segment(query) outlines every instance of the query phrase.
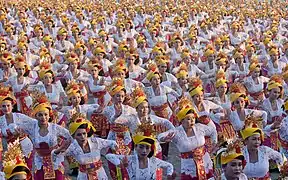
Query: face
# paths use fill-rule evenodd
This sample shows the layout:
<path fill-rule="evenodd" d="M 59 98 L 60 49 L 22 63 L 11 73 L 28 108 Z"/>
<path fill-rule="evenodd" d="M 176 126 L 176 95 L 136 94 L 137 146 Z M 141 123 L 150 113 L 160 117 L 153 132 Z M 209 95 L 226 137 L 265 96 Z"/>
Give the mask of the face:
<path fill-rule="evenodd" d="M 50 116 L 49 114 L 49 110 L 47 109 L 40 111 L 36 113 L 36 116 L 35 116 L 38 121 L 38 124 L 41 125 L 47 125 L 49 121 Z"/>
<path fill-rule="evenodd" d="M 271 57 L 271 59 L 273 62 L 278 60 L 278 55 L 274 54 L 269 56 Z"/>
<path fill-rule="evenodd" d="M 167 68 L 167 64 L 162 64 L 158 66 L 159 71 L 161 74 L 165 72 L 166 72 Z"/>
<path fill-rule="evenodd" d="M 181 41 L 180 40 L 176 40 L 175 43 L 176 48 L 177 47 L 181 46 Z"/>
<path fill-rule="evenodd" d="M 76 48 L 76 53 L 79 55 L 77 56 L 82 55 L 83 55 L 83 51 L 84 52 L 82 48 L 78 48 L 77 50 Z"/>
<path fill-rule="evenodd" d="M 225 94 L 226 94 L 227 90 L 227 84 L 225 84 L 217 88 L 218 94 L 222 95 Z"/>
<path fill-rule="evenodd" d="M 207 59 L 210 63 L 211 62 L 215 59 L 215 56 L 213 55 L 211 55 L 207 57 Z"/>
<path fill-rule="evenodd" d="M 26 47 L 23 47 L 19 49 L 19 51 L 21 54 L 25 54 L 27 51 Z"/>
<path fill-rule="evenodd" d="M 159 86 L 161 82 L 160 79 L 160 77 L 157 73 L 151 80 L 151 85 L 155 87 Z"/>
<path fill-rule="evenodd" d="M 97 56 L 99 59 L 103 59 L 104 57 L 104 53 L 98 53 Z"/>
<path fill-rule="evenodd" d="M 182 121 L 182 126 L 186 129 L 192 128 L 195 124 L 195 118 L 194 114 L 190 113 L 191 114 L 187 114 L 186 116 Z"/>
<path fill-rule="evenodd" d="M 260 68 L 256 68 L 252 73 L 252 77 L 255 78 L 259 77 L 260 75 L 260 71 L 261 73 Z"/>
<path fill-rule="evenodd" d="M 279 98 L 281 91 L 282 90 L 278 87 L 276 88 L 271 89 L 269 93 L 269 97 L 274 100 Z"/>
<path fill-rule="evenodd" d="M 25 73 L 25 67 L 18 67 L 17 66 L 16 71 L 18 75 L 19 76 L 23 76 Z"/>
<path fill-rule="evenodd" d="M 221 69 L 225 70 L 227 66 L 225 62 L 221 62 L 217 63 L 217 68 L 220 69 Z"/>
<path fill-rule="evenodd" d="M 240 57 L 239 57 L 235 59 L 236 63 L 240 64 L 244 62 L 244 57 L 242 56 Z"/>
<path fill-rule="evenodd" d="M 192 98 L 195 104 L 196 103 L 197 104 L 203 101 L 204 97 L 204 93 L 201 91 L 200 93 L 193 96 Z"/>
<path fill-rule="evenodd" d="M 126 76 L 124 71 L 118 71 L 120 72 L 116 72 L 114 76 L 118 78 L 120 78 L 124 79 L 125 77 Z"/>
<path fill-rule="evenodd" d="M 149 105 L 147 101 L 142 102 L 139 106 L 138 104 L 138 107 L 136 109 L 137 112 L 139 117 L 143 117 L 148 116 L 149 112 Z"/>
<path fill-rule="evenodd" d="M 80 94 L 77 93 L 77 94 L 70 97 L 70 99 L 71 103 L 75 106 L 79 105 L 81 101 L 81 97 Z"/>
<path fill-rule="evenodd" d="M 224 168 L 225 175 L 232 178 L 239 178 L 240 174 L 241 176 L 242 170 L 242 160 L 238 159 L 235 159 L 230 162 L 226 164 L 228 165 Z"/>
<path fill-rule="evenodd" d="M 76 62 L 73 62 L 69 64 L 71 70 L 72 69 L 77 69 L 78 67 L 78 62 L 74 61 Z"/>
<path fill-rule="evenodd" d="M 11 63 L 9 62 L 3 62 L 2 64 L 2 68 L 5 69 L 9 69 L 11 67 Z"/>
<path fill-rule="evenodd" d="M 1 105 L 1 109 L 4 114 L 8 114 L 12 112 L 13 106 L 11 101 L 9 101 L 5 100 L 7 101 L 3 101 Z"/>
<path fill-rule="evenodd" d="M 135 149 L 137 153 L 138 157 L 144 158 L 148 156 L 151 151 L 151 147 L 147 145 L 141 144 L 138 145 L 137 144 Z"/>
<path fill-rule="evenodd" d="M 87 140 L 88 136 L 86 129 L 77 129 L 74 135 L 74 137 L 77 141 L 79 144 L 84 144 L 86 143 L 88 139 Z"/>
<path fill-rule="evenodd" d="M 14 176 L 13 176 L 12 180 L 27 180 L 27 175 L 25 174 L 18 174 Z"/>
<path fill-rule="evenodd" d="M 97 78 L 99 73 L 99 69 L 96 67 L 94 67 L 90 69 L 90 74 L 95 78 Z"/>
<path fill-rule="evenodd" d="M 127 61 L 128 66 L 129 65 L 133 65 L 135 61 L 135 57 L 133 56 L 129 56 L 126 61 Z"/>
<path fill-rule="evenodd" d="M 247 145 L 248 149 L 257 149 L 261 144 L 261 138 L 260 134 L 255 134 L 249 137 L 245 140 Z"/>
<path fill-rule="evenodd" d="M 125 98 L 125 92 L 121 90 L 122 91 L 120 91 L 113 96 L 113 102 L 116 103 L 121 103 L 122 104 L 124 102 Z"/>
<path fill-rule="evenodd" d="M 53 77 L 52 74 L 48 73 L 44 76 L 43 81 L 43 83 L 46 85 L 51 85 L 53 81 Z"/>
<path fill-rule="evenodd" d="M 178 78 L 178 82 L 180 86 L 182 86 L 186 85 L 188 81 L 187 82 L 187 77 L 180 77 L 182 78 Z"/>
<path fill-rule="evenodd" d="M 243 109 L 244 108 L 246 103 L 245 104 L 245 100 L 244 97 L 239 97 L 234 103 L 234 107 L 237 109 Z"/>

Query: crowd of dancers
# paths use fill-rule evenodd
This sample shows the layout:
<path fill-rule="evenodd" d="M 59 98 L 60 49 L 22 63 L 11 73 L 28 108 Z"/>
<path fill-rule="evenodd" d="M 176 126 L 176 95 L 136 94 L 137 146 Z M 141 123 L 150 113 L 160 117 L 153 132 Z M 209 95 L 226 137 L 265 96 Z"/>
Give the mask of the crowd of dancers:
<path fill-rule="evenodd" d="M 248 179 L 261 180 L 272 179 L 271 172 L 276 172 L 278 180 L 288 178 L 288 72 L 288 2 L 279 0 L 262 1 L 252 0 L 233 0 L 229 1 L 211 0 L 200 1 L 144 0 L 102 1 L 48 0 L 13 0 L 0 2 L 0 134 L 0 179 L 17 180 L 46 180 L 50 179 L 61 180 L 75 178 L 79 180 L 159 180 L 163 179 L 200 180 L 244 180 Z M 179 155 L 181 163 L 180 173 L 175 171 L 175 162 L 169 163 Z M 178 152 L 169 153 L 171 142 L 177 147 Z M 102 159 L 107 159 L 108 166 L 103 164 Z"/>

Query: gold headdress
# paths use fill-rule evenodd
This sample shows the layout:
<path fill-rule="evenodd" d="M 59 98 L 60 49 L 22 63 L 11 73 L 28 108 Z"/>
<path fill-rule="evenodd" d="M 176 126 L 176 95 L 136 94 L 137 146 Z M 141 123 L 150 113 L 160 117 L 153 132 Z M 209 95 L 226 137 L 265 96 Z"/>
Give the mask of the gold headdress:
<path fill-rule="evenodd" d="M 195 118 L 198 118 L 198 114 L 197 113 L 193 107 L 192 103 L 187 97 L 183 97 L 179 100 L 178 105 L 178 111 L 176 115 L 176 116 L 178 120 L 178 121 L 182 121 L 186 116 L 189 111 L 191 111 L 191 113 L 193 113 Z"/>
<path fill-rule="evenodd" d="M 149 81 L 158 74 L 160 77 L 160 73 L 159 73 L 157 65 L 154 63 L 150 63 L 148 66 L 148 72 L 146 76 L 146 77 Z"/>
<path fill-rule="evenodd" d="M 224 85 L 224 84 L 228 84 L 227 83 L 225 72 L 225 71 L 221 69 L 219 70 L 218 71 L 216 75 L 216 83 L 215 84 L 216 88 L 217 88 Z"/>
<path fill-rule="evenodd" d="M 263 126 L 263 119 L 261 117 L 257 117 L 252 114 L 254 113 L 250 114 L 245 118 L 245 127 L 244 129 L 240 131 L 243 140 L 244 140 L 251 136 L 255 134 L 260 134 L 262 140 L 264 140 L 264 136 L 262 130 L 261 130 Z"/>
<path fill-rule="evenodd" d="M 229 142 L 227 149 L 221 154 L 221 164 L 223 165 L 228 163 L 237 158 L 242 157 L 240 158 L 244 159 L 243 154 L 241 150 L 242 147 L 244 146 L 242 141 L 240 139 L 236 139 L 233 141 Z"/>
<path fill-rule="evenodd" d="M 179 67 L 178 72 L 177 70 L 176 76 L 178 79 L 181 78 L 187 78 L 188 76 L 188 72 L 187 65 L 183 62 L 182 62 Z"/>
<path fill-rule="evenodd" d="M 78 93 L 81 97 L 82 96 L 81 89 L 83 88 L 83 84 L 82 83 L 78 83 L 73 80 L 71 81 L 70 82 L 66 88 L 66 93 L 69 99 L 73 96 L 77 95 Z"/>
<path fill-rule="evenodd" d="M 53 73 L 52 67 L 50 63 L 43 61 L 45 62 L 43 62 L 39 65 L 40 69 L 39 74 L 39 78 L 42 79 L 44 78 L 46 74 L 51 74 L 53 78 L 54 74 L 54 71 Z"/>
<path fill-rule="evenodd" d="M 198 77 L 193 77 L 195 78 L 191 78 L 189 81 L 189 93 L 191 96 L 192 97 L 197 94 L 198 94 L 204 90 L 202 84 L 202 80 Z"/>
<path fill-rule="evenodd" d="M 73 52 L 70 52 L 66 54 L 66 59 L 69 63 L 80 62 L 79 58 L 77 54 Z"/>
<path fill-rule="evenodd" d="M 89 132 L 91 131 L 96 132 L 96 130 L 93 126 L 91 122 L 87 120 L 84 114 L 79 113 L 75 113 L 75 115 L 74 113 L 70 120 L 69 127 L 69 131 L 71 135 L 73 135 L 81 125 L 86 124 L 87 124 L 87 131 Z"/>
<path fill-rule="evenodd" d="M 279 75 L 273 75 L 270 79 L 268 83 L 268 89 L 269 91 L 275 88 L 280 87 L 278 88 L 282 89 L 283 81 L 282 77 Z"/>
<path fill-rule="evenodd" d="M 0 59 L 2 63 L 4 62 L 8 63 L 9 61 L 11 63 L 13 61 L 13 57 L 11 53 L 7 51 L 8 52 L 5 52 L 1 53 L 1 58 Z"/>
<path fill-rule="evenodd" d="M 14 95 L 13 94 L 12 88 L 8 86 L 4 87 L 5 86 L 1 86 L 0 89 L 0 104 L 6 100 L 7 100 L 11 101 L 13 105 L 16 104 L 16 99 Z"/>
<path fill-rule="evenodd" d="M 238 98 L 243 96 L 246 99 L 244 100 L 248 100 L 246 94 L 246 90 L 244 86 L 240 83 L 233 83 L 230 87 L 230 101 L 233 102 L 237 100 Z"/>
<path fill-rule="evenodd" d="M 41 92 L 36 90 L 31 93 L 31 96 L 33 100 L 32 107 L 32 114 L 31 114 L 34 118 L 36 114 L 40 111 L 47 110 L 45 109 L 49 110 L 49 113 L 52 113 L 52 108 L 48 98 L 46 97 L 45 93 L 41 93 Z M 53 114 L 48 114 L 51 115 Z"/>
<path fill-rule="evenodd" d="M 19 139 L 18 139 L 12 143 L 9 143 L 8 146 L 8 150 L 4 153 L 3 162 L 4 169 L 3 170 L 5 174 L 5 178 L 8 179 L 12 178 L 14 176 L 20 174 L 26 174 L 28 179 L 31 175 L 31 173 L 25 162 L 24 156 L 21 149 L 21 145 L 19 141 Z"/>
<path fill-rule="evenodd" d="M 122 90 L 125 90 L 124 84 L 124 80 L 120 78 L 114 78 L 113 77 L 112 82 L 109 87 L 109 92 L 111 96 L 115 96 L 114 95 Z"/>
<path fill-rule="evenodd" d="M 139 106 L 142 102 L 147 101 L 147 98 L 145 93 L 141 87 L 137 86 L 132 93 L 132 97 L 133 101 L 132 106 L 135 108 Z"/>

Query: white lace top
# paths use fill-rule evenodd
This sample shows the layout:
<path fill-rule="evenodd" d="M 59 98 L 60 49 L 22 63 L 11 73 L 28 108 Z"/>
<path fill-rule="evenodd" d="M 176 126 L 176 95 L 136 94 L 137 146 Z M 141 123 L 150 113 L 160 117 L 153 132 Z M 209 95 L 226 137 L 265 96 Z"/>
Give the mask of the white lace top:
<path fill-rule="evenodd" d="M 67 139 L 72 141 L 72 137 L 70 135 L 68 130 L 56 124 L 50 123 L 48 125 L 48 134 L 45 136 L 41 136 L 39 133 L 40 129 L 38 123 L 38 121 L 29 119 L 25 120 L 24 122 L 23 119 L 21 123 L 17 123 L 17 125 L 27 133 L 32 141 L 34 146 L 34 148 L 39 148 L 39 144 L 43 142 L 47 143 L 50 147 L 56 147 L 58 144 L 58 140 L 57 142 L 58 137 L 63 137 Z M 56 155 L 55 155 L 53 151 L 51 153 L 53 164 L 54 171 L 55 170 L 63 168 L 62 162 L 64 161 L 64 156 L 60 154 Z M 37 154 L 39 153 L 35 152 L 34 158 L 35 168 L 39 171 L 42 167 L 42 157 Z"/>
<path fill-rule="evenodd" d="M 112 106 L 108 106 L 104 109 L 103 113 L 108 119 L 110 124 L 116 124 L 127 125 L 128 121 L 128 117 L 133 114 L 137 114 L 136 110 L 133 108 L 127 105 L 122 105 L 122 114 L 118 117 L 116 119 L 115 114 L 115 109 L 113 104 Z M 124 133 L 124 141 L 125 145 L 128 145 L 132 140 L 131 136 L 129 131 L 128 131 Z M 110 130 L 108 135 L 107 138 L 107 139 L 112 140 L 116 140 L 116 134 L 115 132 Z"/>
<path fill-rule="evenodd" d="M 109 94 L 106 90 L 106 86 L 110 85 L 109 84 L 108 81 L 111 79 L 100 76 L 99 77 L 97 81 L 97 83 L 95 86 L 94 81 L 94 80 L 90 74 L 88 81 L 87 80 L 87 84 L 89 89 L 91 93 L 103 92 L 106 91 L 104 98 L 104 102 L 105 106 L 110 102 L 111 98 L 110 94 Z M 94 97 L 94 103 L 98 104 L 98 98 Z M 102 84 L 104 85 L 100 85 L 101 81 L 105 82 Z"/>
<path fill-rule="evenodd" d="M 66 155 L 74 157 L 77 162 L 83 165 L 98 162 L 96 161 L 101 161 L 101 150 L 106 148 L 108 147 L 113 148 L 117 145 L 115 141 L 107 140 L 95 137 L 90 137 L 92 138 L 88 138 L 88 142 L 90 149 L 90 153 L 84 153 L 82 149 L 76 140 L 74 140 L 66 151 L 65 153 Z M 98 179 L 104 180 L 108 180 L 108 178 L 103 167 L 101 167 L 101 168 L 97 170 L 97 173 Z M 77 178 L 79 180 L 88 180 L 87 174 L 83 173 L 79 171 L 79 174 Z"/>
<path fill-rule="evenodd" d="M 168 120 L 154 115 L 150 114 L 149 117 L 151 121 L 151 124 L 156 125 L 161 125 L 165 127 L 169 130 L 175 128 L 172 123 Z M 129 116 L 129 124 L 128 124 L 130 132 L 133 134 L 131 135 L 135 134 L 136 131 L 139 125 L 141 125 L 140 118 L 139 120 L 138 116 L 133 114 L 134 115 Z M 155 149 L 156 154 L 162 152 L 162 150 L 159 142 L 157 140 L 156 142 L 156 151 Z"/>
<path fill-rule="evenodd" d="M 129 155 L 131 156 L 127 156 L 128 160 L 128 165 L 127 169 L 129 176 L 130 179 L 137 180 L 147 180 L 156 179 L 156 170 L 160 168 L 167 169 L 167 175 L 172 175 L 173 173 L 173 165 L 168 162 L 161 160 L 155 157 L 148 158 L 148 167 L 144 169 L 140 169 L 139 167 L 139 163 L 138 156 L 136 155 Z M 115 165 L 119 165 L 125 156 L 121 155 L 107 154 L 106 156 L 107 160 L 108 160 Z"/>
<path fill-rule="evenodd" d="M 13 134 L 15 131 L 16 126 L 17 128 L 17 123 L 22 121 L 23 120 L 28 121 L 33 119 L 28 116 L 25 115 L 20 113 L 12 113 L 13 119 L 13 123 L 12 123 L 8 125 L 7 122 L 5 115 L 1 116 L 0 119 L 0 126 L 1 134 L 2 134 L 4 138 L 8 136 L 7 131 L 8 129 Z M 27 136 L 26 138 L 21 141 L 20 142 L 21 146 L 21 150 L 23 151 L 24 156 L 28 157 L 30 153 L 31 153 L 33 149 L 33 145 L 31 141 Z M 6 149 L 4 149 L 5 152 Z M 5 148 L 7 147 L 3 147 Z"/>
<path fill-rule="evenodd" d="M 271 103 L 269 99 L 270 98 L 267 98 L 263 100 L 262 108 L 267 112 L 268 116 L 268 124 L 271 124 L 272 122 L 272 118 L 278 116 L 282 117 L 282 111 L 283 113 L 282 107 L 283 103 L 284 103 L 282 99 L 278 99 L 276 100 L 277 110 L 273 110 L 272 107 Z"/>
<path fill-rule="evenodd" d="M 175 135 L 172 141 L 177 147 L 180 153 L 190 152 L 199 147 L 200 147 L 204 146 L 205 142 L 205 136 L 210 136 L 212 140 L 212 141 L 215 145 L 217 142 L 217 133 L 215 128 L 198 123 L 196 124 L 195 124 L 193 128 L 195 135 L 196 136 L 187 137 L 187 135 L 182 125 L 179 126 L 174 129 L 172 129 L 163 133 L 159 134 L 158 139 L 159 140 L 163 137 L 167 136 L 170 132 L 175 132 Z M 181 157 L 181 173 L 189 174 L 193 177 L 196 177 L 197 175 L 196 167 L 195 163 L 193 159 L 182 159 Z M 206 173 L 210 172 L 208 171 L 212 169 L 213 169 L 213 163 L 207 151 L 203 157 L 204 165 Z"/>
<path fill-rule="evenodd" d="M 231 123 L 233 127 L 236 131 L 239 131 L 243 129 L 245 124 L 245 121 L 242 121 L 239 116 L 237 112 L 238 111 L 232 111 L 229 117 Z M 267 114 L 266 112 L 261 110 L 246 109 L 244 110 L 245 112 L 245 116 L 252 115 L 253 113 L 253 116 L 260 117 L 264 120 L 262 120 L 263 122 L 263 126 L 264 128 L 267 123 Z"/>
<path fill-rule="evenodd" d="M 259 83 L 260 84 L 256 84 L 252 77 L 250 76 L 248 76 L 245 80 L 244 78 L 245 86 L 247 89 L 249 93 L 256 93 L 262 91 L 264 88 L 264 83 L 269 81 L 269 78 L 267 78 L 263 76 L 258 77 Z"/>
<path fill-rule="evenodd" d="M 246 146 L 245 146 L 243 150 L 243 154 L 246 161 L 246 166 L 245 166 L 243 171 L 247 176 L 249 178 L 261 178 L 265 176 L 269 171 L 269 160 L 275 160 L 277 164 L 281 164 L 284 162 L 280 153 L 266 146 L 260 146 L 258 149 L 258 162 L 254 163 L 250 163 L 248 150 Z"/>

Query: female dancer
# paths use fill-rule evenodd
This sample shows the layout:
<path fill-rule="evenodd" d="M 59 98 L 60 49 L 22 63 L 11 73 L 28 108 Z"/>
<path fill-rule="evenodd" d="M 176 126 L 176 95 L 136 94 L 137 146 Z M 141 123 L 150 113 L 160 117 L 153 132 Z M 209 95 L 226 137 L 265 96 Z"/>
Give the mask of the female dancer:
<path fill-rule="evenodd" d="M 101 155 L 100 151 L 105 148 L 109 147 L 113 149 L 117 149 L 117 145 L 115 141 L 106 140 L 92 136 L 95 131 L 95 129 L 88 120 L 86 120 L 84 115 L 78 114 L 74 114 L 72 118 L 69 126 L 69 130 L 74 139 L 70 146 L 64 153 L 68 156 L 72 156 L 79 164 L 79 173 L 77 179 L 81 180 L 98 179 L 104 180 L 108 180 L 108 178 L 103 167 L 101 159 L 100 160 Z"/>
<path fill-rule="evenodd" d="M 197 123 L 198 115 L 194 109 L 191 101 L 187 98 L 182 98 L 179 102 L 177 117 L 181 124 L 181 125 L 175 128 L 163 133 L 158 135 L 158 140 L 162 142 L 167 142 L 171 141 L 176 144 L 177 147 L 181 154 L 181 179 L 186 180 L 200 179 L 204 179 L 211 178 L 213 174 L 213 162 L 212 162 L 208 152 L 206 152 L 205 143 L 205 136 L 211 137 L 213 146 L 217 143 L 217 133 L 215 128 L 208 126 L 204 125 L 201 123 Z"/>
<path fill-rule="evenodd" d="M 64 168 L 62 164 L 63 162 L 63 155 L 59 153 L 66 150 L 70 144 L 72 140 L 68 130 L 56 124 L 48 122 L 51 118 L 52 108 L 45 97 L 46 96 L 35 96 L 31 115 L 37 120 L 25 119 L 21 119 L 21 122 L 16 122 L 17 125 L 16 130 L 16 134 L 23 131 L 28 134 L 32 142 L 36 152 L 34 156 L 35 170 L 34 178 L 40 180 L 49 179 L 64 180 Z M 63 140 L 60 146 L 58 143 L 58 138 L 64 139 Z"/>
<path fill-rule="evenodd" d="M 243 153 L 246 163 L 245 167 L 243 171 L 247 176 L 249 178 L 262 178 L 266 179 L 266 178 L 270 179 L 269 168 L 269 160 L 274 160 L 278 164 L 280 165 L 284 162 L 280 153 L 266 146 L 262 145 L 263 138 L 263 134 L 262 130 L 254 126 L 250 127 L 248 123 L 248 127 L 241 131 L 242 138 L 244 139 L 245 146 L 243 150 Z"/>

